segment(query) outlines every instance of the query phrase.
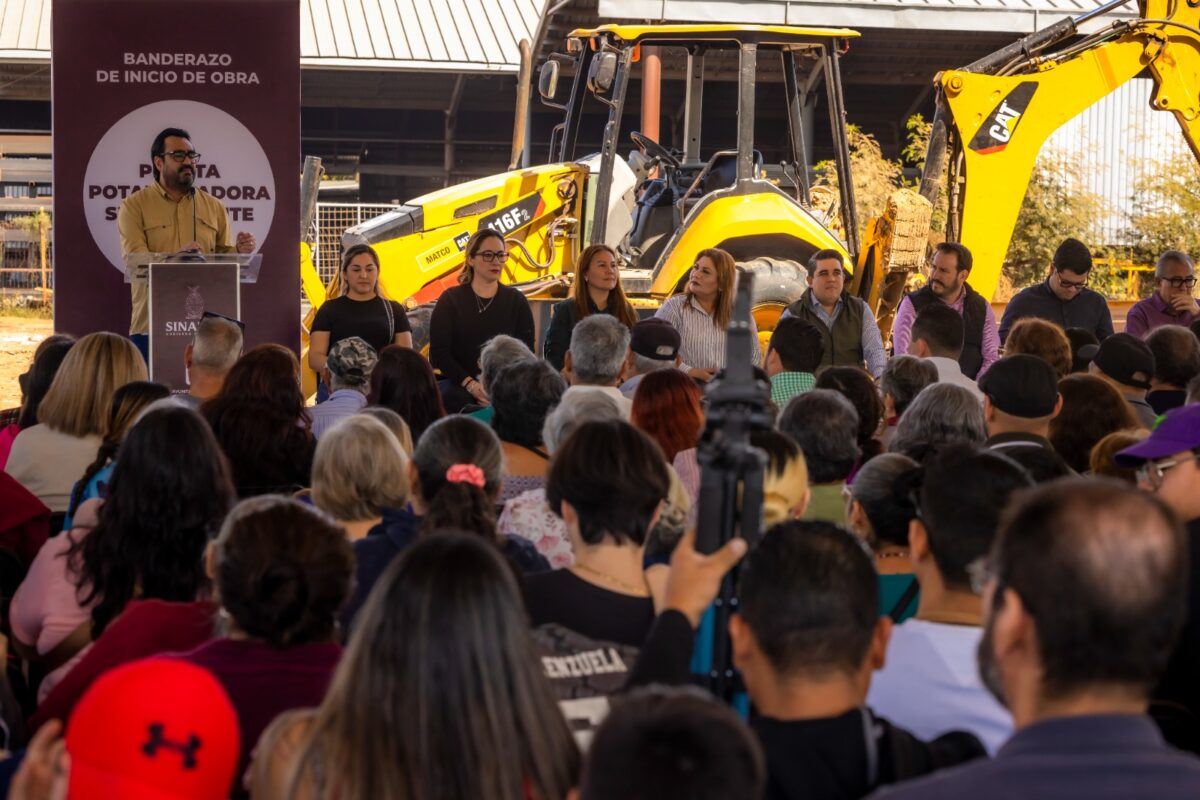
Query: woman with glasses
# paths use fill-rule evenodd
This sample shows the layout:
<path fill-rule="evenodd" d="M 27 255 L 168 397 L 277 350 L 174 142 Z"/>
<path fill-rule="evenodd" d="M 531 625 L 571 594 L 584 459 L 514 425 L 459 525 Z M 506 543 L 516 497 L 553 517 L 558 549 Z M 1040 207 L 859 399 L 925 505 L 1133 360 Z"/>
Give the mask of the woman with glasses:
<path fill-rule="evenodd" d="M 325 302 L 319 309 L 312 323 L 308 363 L 322 380 L 329 349 L 341 340 L 356 336 L 367 342 L 377 353 L 389 345 L 412 346 L 411 330 L 404 307 L 385 296 L 379 281 L 379 261 L 376 251 L 366 243 L 350 246 L 343 255 L 339 275 L 340 295 Z"/>
<path fill-rule="evenodd" d="M 1190 326 L 1192 322 L 1200 318 L 1200 307 L 1193 294 L 1197 280 L 1192 259 L 1188 254 L 1177 250 L 1167 250 L 1160 256 L 1155 269 L 1155 291 L 1152 296 L 1135 304 L 1128 312 L 1125 331 L 1142 339 L 1153 329 L 1166 325 Z"/>
<path fill-rule="evenodd" d="M 732 256 L 724 250 L 712 248 L 699 251 L 684 290 L 668 299 L 655 314 L 665 319 L 679 331 L 682 340 L 679 355 L 682 360 L 680 368 L 697 380 L 707 382 L 725 366 L 725 343 L 726 331 L 732 316 L 737 270 Z M 749 355 L 754 366 L 761 366 L 762 356 L 755 322 L 751 317 L 750 330 L 752 343 Z"/>
<path fill-rule="evenodd" d="M 590 314 L 605 313 L 615 317 L 631 330 L 638 317 L 625 295 L 621 285 L 619 260 L 614 250 L 603 244 L 595 244 L 585 249 L 577 262 L 570 296 L 554 305 L 550 324 L 545 336 L 544 357 L 556 369 L 561 370 L 575 324 Z"/>
<path fill-rule="evenodd" d="M 440 374 L 439 386 L 446 411 L 454 413 L 469 405 L 487 406 L 489 398 L 478 378 L 480 373 L 479 356 L 483 345 L 494 336 L 505 334 L 521 340 L 533 351 L 535 345 L 534 322 L 529 304 L 522 292 L 499 283 L 508 255 L 503 237 L 491 229 L 481 229 L 466 242 L 464 267 L 458 278 L 459 285 L 447 290 L 439 297 L 430 319 L 430 362 Z"/>

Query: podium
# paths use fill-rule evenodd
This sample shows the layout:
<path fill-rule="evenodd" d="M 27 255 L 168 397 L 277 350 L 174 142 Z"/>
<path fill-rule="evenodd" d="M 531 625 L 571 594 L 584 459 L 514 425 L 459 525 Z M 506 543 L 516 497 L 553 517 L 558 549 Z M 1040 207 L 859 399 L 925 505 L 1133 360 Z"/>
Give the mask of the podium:
<path fill-rule="evenodd" d="M 125 282 L 132 283 L 145 282 L 148 286 L 149 333 L 149 375 L 151 380 L 165 384 L 174 391 L 188 391 L 188 380 L 183 355 L 206 311 L 240 320 L 240 287 L 242 283 L 256 283 L 261 262 L 261 254 L 213 253 L 137 253 L 126 257 Z"/>

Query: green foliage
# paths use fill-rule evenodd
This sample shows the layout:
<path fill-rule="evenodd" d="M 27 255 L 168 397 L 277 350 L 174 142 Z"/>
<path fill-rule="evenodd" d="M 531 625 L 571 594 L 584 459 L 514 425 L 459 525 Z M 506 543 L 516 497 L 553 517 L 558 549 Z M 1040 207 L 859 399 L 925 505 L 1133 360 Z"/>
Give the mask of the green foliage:
<path fill-rule="evenodd" d="M 1196 255 L 1200 250 L 1200 230 L 1195 223 L 1200 216 L 1200 168 L 1188 152 L 1175 159 L 1151 162 L 1136 181 L 1128 236 L 1133 244 L 1133 260 L 1145 264 L 1153 264 L 1163 251 L 1171 249 L 1181 250 Z"/>
<path fill-rule="evenodd" d="M 858 218 L 861 225 L 872 217 L 881 215 L 885 209 L 887 197 L 897 188 L 907 185 L 904 180 L 901 163 L 884 158 L 878 140 L 854 125 L 847 125 L 847 131 L 850 154 L 850 164 Z M 836 192 L 840 184 L 835 161 L 827 160 L 816 163 L 814 169 L 817 177 L 816 186 L 827 186 Z"/>
<path fill-rule="evenodd" d="M 1106 212 L 1104 200 L 1083 186 L 1080 180 L 1071 180 L 1071 176 L 1081 176 L 1084 171 L 1081 157 L 1051 151 L 1042 153 L 1037 160 L 1021 208 L 1003 268 L 1004 275 L 1017 289 L 1039 282 L 1044 278 L 1058 244 L 1065 238 L 1074 237 L 1089 243 L 1096 257 L 1105 256 L 1091 242 L 1087 233 L 1095 228 L 1094 221 Z"/>

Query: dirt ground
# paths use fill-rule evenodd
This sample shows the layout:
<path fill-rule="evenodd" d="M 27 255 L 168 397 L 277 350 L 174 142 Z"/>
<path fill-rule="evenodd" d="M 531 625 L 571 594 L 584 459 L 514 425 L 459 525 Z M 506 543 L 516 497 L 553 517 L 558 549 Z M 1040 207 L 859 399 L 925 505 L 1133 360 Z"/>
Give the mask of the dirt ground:
<path fill-rule="evenodd" d="M 0 316 L 0 410 L 20 405 L 20 389 L 17 377 L 27 370 L 36 347 L 42 340 L 53 332 L 53 324 L 50 320 Z"/>

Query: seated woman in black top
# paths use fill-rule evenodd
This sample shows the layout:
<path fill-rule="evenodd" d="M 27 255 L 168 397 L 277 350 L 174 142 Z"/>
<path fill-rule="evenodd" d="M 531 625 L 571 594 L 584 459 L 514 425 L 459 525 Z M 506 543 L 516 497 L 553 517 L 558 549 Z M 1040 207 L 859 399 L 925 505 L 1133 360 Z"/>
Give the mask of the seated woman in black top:
<path fill-rule="evenodd" d="M 661 451 L 650 438 L 623 420 L 609 420 L 583 423 L 555 451 L 547 480 L 546 495 L 550 508 L 564 519 L 576 558 L 571 567 L 526 578 L 526 602 L 533 626 L 555 623 L 593 640 L 640 646 L 648 633 L 656 612 L 643 573 L 643 552 L 648 530 L 654 521 L 669 490 L 669 477 Z"/>
<path fill-rule="evenodd" d="M 534 322 L 529 303 L 520 291 L 501 285 L 500 278 L 508 257 L 503 236 L 489 229 L 483 229 L 472 235 L 465 248 L 466 260 L 458 279 L 459 285 L 444 292 L 437 302 L 430 319 L 430 361 L 441 376 L 439 383 L 446 410 L 455 414 L 467 405 L 488 405 L 488 397 L 479 380 L 479 354 L 484 344 L 495 335 L 506 334 L 521 339 L 532 351 L 535 345 Z"/>
<path fill-rule="evenodd" d="M 343 255 L 339 275 L 340 295 L 327 300 L 317 311 L 311 327 L 308 363 L 319 377 L 323 372 L 330 347 L 345 338 L 357 335 L 378 351 L 391 344 L 412 348 L 412 335 L 406 312 L 400 304 L 383 296 L 379 283 L 379 259 L 374 249 L 365 243 L 349 247 Z"/>
<path fill-rule="evenodd" d="M 595 244 L 585 249 L 577 262 L 570 296 L 554 305 L 550 324 L 545 334 L 544 358 L 559 370 L 563 370 L 565 353 L 569 350 L 571 335 L 575 324 L 586 316 L 597 313 L 605 313 L 615 317 L 632 330 L 638 316 L 624 294 L 620 281 L 620 271 L 618 257 L 613 249 L 603 244 Z"/>

